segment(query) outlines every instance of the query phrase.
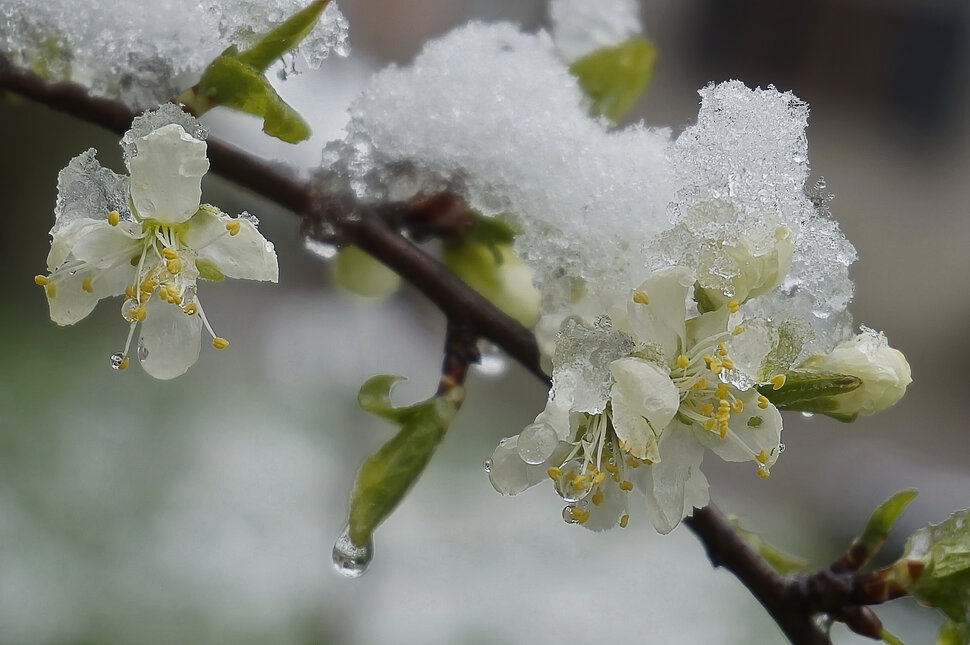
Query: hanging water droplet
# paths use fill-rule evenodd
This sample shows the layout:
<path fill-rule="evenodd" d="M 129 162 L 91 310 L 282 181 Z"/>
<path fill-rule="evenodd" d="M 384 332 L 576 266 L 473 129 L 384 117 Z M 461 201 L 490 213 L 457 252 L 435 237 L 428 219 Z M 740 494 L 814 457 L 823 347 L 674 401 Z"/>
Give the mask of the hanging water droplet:
<path fill-rule="evenodd" d="M 308 237 L 304 239 L 304 248 L 311 253 L 323 259 L 328 261 L 334 258 L 338 252 L 338 246 L 331 244 L 322 242 Z"/>
<path fill-rule="evenodd" d="M 109 364 L 112 369 L 119 370 L 121 365 L 124 360 L 124 354 L 121 352 L 115 352 L 110 356 L 109 360 Z"/>
<path fill-rule="evenodd" d="M 130 299 L 126 299 L 122 305 L 122 316 L 128 323 L 136 321 L 135 317 L 131 314 L 132 309 L 138 305 L 137 301 Z"/>
<path fill-rule="evenodd" d="M 525 428 L 520 434 L 516 447 L 520 458 L 525 462 L 533 465 L 542 463 L 548 459 L 558 447 L 559 439 L 555 429 L 547 423 L 533 423 Z"/>
<path fill-rule="evenodd" d="M 489 473 L 491 472 L 493 464 L 493 462 L 491 458 L 487 459 L 483 462 L 483 468 L 484 472 Z"/>
<path fill-rule="evenodd" d="M 575 507 L 571 505 L 568 505 L 563 508 L 562 515 L 564 521 L 568 524 L 575 524 L 579 521 L 573 516 L 572 512 Z"/>
<path fill-rule="evenodd" d="M 144 339 L 140 337 L 137 349 L 137 357 L 140 362 L 144 362 L 149 357 L 149 351 L 144 344 Z"/>
<path fill-rule="evenodd" d="M 779 443 L 778 448 L 778 452 L 779 454 L 784 452 L 786 448 L 785 444 L 783 443 Z"/>
<path fill-rule="evenodd" d="M 364 574 L 373 558 L 374 552 L 373 539 L 364 547 L 357 547 L 350 539 L 348 525 L 335 542 L 332 553 L 333 566 L 337 573 L 348 578 L 357 578 Z"/>
<path fill-rule="evenodd" d="M 814 413 L 810 412 L 802 412 L 801 415 L 805 418 L 809 419 L 813 417 L 814 417 Z"/>
<path fill-rule="evenodd" d="M 498 377 L 504 374 L 508 366 L 508 362 L 503 352 L 493 343 L 486 341 L 479 341 L 478 346 L 480 355 L 480 359 L 478 363 L 472 365 L 472 369 L 478 374 L 485 377 Z"/>
<path fill-rule="evenodd" d="M 579 479 L 582 466 L 582 462 L 578 460 L 572 460 L 560 466 L 561 476 L 554 480 L 554 488 L 558 495 L 565 501 L 569 503 L 574 503 L 579 501 L 588 495 L 593 487 L 592 478 L 588 478 L 584 480 Z"/>

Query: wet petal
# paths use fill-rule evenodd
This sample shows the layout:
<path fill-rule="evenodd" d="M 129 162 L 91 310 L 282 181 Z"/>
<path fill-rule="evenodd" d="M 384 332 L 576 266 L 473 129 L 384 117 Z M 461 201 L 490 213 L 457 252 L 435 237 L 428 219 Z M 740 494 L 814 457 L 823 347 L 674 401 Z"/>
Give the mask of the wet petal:
<path fill-rule="evenodd" d="M 52 281 L 56 288 L 54 297 L 48 299 L 51 320 L 59 325 L 72 325 L 87 316 L 101 299 L 123 293 L 126 285 L 134 272 L 128 265 L 121 265 L 105 271 L 77 271 L 74 275 L 64 272 L 53 277 Z M 84 289 L 85 283 L 90 287 L 90 292 Z"/>
<path fill-rule="evenodd" d="M 611 400 L 614 428 L 622 446 L 634 456 L 640 459 L 646 458 L 648 445 L 671 422 L 679 407 L 679 393 L 666 370 L 652 362 L 632 357 L 615 360 L 610 367 L 614 382 L 611 392 Z"/>
<path fill-rule="evenodd" d="M 661 459 L 659 463 L 637 469 L 634 483 L 643 490 L 647 499 L 646 510 L 649 519 L 659 533 L 666 534 L 673 530 L 685 516 L 689 515 L 693 506 L 707 504 L 707 481 L 700 469 L 705 450 L 694 438 L 689 428 L 675 421 L 664 432 L 659 445 Z"/>
<path fill-rule="evenodd" d="M 628 492 L 623 491 L 612 480 L 607 480 L 601 487 L 603 494 L 600 504 L 593 504 L 589 495 L 586 499 L 589 503 L 585 508 L 590 512 L 588 519 L 581 525 L 585 528 L 597 532 L 611 529 L 616 527 L 621 516 L 627 513 Z"/>
<path fill-rule="evenodd" d="M 67 259 L 74 247 L 80 239 L 89 233 L 107 224 L 105 220 L 101 220 L 89 218 L 78 218 L 63 226 L 52 228 L 52 239 L 51 248 L 47 260 L 48 271 L 53 271 Z"/>
<path fill-rule="evenodd" d="M 208 205 L 198 210 L 188 223 L 184 243 L 196 251 L 200 260 L 213 266 L 223 275 L 231 278 L 278 282 L 278 262 L 273 244 L 265 239 L 250 220 L 243 218 L 231 218 L 217 209 Z M 226 225 L 239 227 L 235 235 L 230 235 Z"/>
<path fill-rule="evenodd" d="M 133 257 L 140 255 L 144 243 L 136 237 L 140 231 L 140 227 L 134 223 L 123 222 L 113 227 L 105 221 L 96 227 L 91 227 L 77 242 L 73 248 L 73 256 L 91 267 L 106 269 L 123 264 L 129 264 Z"/>
<path fill-rule="evenodd" d="M 192 137 L 180 125 L 170 124 L 156 130 L 135 142 L 137 153 L 130 161 L 130 195 L 138 216 L 144 219 L 154 219 L 164 223 L 178 223 L 186 221 L 198 210 L 201 198 L 201 179 L 209 168 L 205 143 Z"/>
<path fill-rule="evenodd" d="M 179 306 L 163 302 L 156 295 L 146 304 L 147 318 L 141 325 L 140 333 L 142 346 L 148 353 L 141 362 L 145 372 L 158 379 L 171 379 L 184 373 L 198 359 L 200 352 L 202 323 L 199 315 L 186 315 Z"/>
<path fill-rule="evenodd" d="M 520 458 L 517 448 L 518 435 L 505 439 L 498 445 L 491 458 L 492 463 L 489 478 L 492 485 L 500 494 L 515 495 L 548 478 L 547 473 L 549 463 L 534 465 L 528 464 Z"/>
<path fill-rule="evenodd" d="M 632 301 L 628 304 L 629 322 L 637 341 L 643 343 L 658 343 L 669 360 L 675 357 L 683 345 L 685 334 L 686 304 L 688 293 L 695 280 L 687 269 L 680 267 L 675 267 L 657 273 L 639 287 L 638 292 L 647 296 L 648 304 Z"/>
<path fill-rule="evenodd" d="M 711 432 L 694 426 L 694 434 L 698 441 L 709 448 L 725 461 L 738 462 L 750 461 L 763 450 L 771 457 L 766 465 L 771 465 L 776 459 L 782 425 L 781 415 L 775 407 L 769 404 L 765 409 L 758 408 L 758 392 L 753 389 L 736 395 L 743 403 L 743 412 L 731 414 L 728 432 L 723 440 L 716 432 Z"/>

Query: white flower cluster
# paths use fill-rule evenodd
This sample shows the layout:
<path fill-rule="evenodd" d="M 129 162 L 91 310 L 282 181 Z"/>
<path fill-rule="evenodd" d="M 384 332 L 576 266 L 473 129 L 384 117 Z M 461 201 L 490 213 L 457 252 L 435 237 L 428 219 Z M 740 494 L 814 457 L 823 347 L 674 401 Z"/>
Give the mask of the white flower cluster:
<path fill-rule="evenodd" d="M 50 80 L 74 81 L 88 87 L 96 95 L 120 99 L 131 107 L 144 108 L 170 99 L 195 82 L 205 66 L 231 44 L 244 49 L 253 44 L 257 35 L 275 26 L 309 4 L 303 0 L 154 0 L 150 7 L 140 2 L 117 2 L 106 0 L 0 0 L 0 50 L 16 65 L 31 69 Z M 332 50 L 341 56 L 348 54 L 348 22 L 332 1 L 316 27 L 299 46 L 310 67 L 317 68 Z"/>
<path fill-rule="evenodd" d="M 134 333 L 138 331 L 137 356 L 145 371 L 159 380 L 181 376 L 199 357 L 202 328 L 212 336 L 212 345 L 221 350 L 230 343 L 213 331 L 197 294 L 199 279 L 221 280 L 226 277 L 277 282 L 278 268 L 274 247 L 257 231 L 255 218 L 245 213 L 236 219 L 201 201 L 201 180 L 209 167 L 203 128 L 177 106 L 168 104 L 137 119 L 122 141 L 130 177 L 120 176 L 98 164 L 93 148 L 73 159 L 59 176 L 51 249 L 47 262 L 50 273 L 34 278 L 46 291 L 52 320 L 60 325 L 71 325 L 86 317 L 102 298 L 125 294 L 121 315 L 130 324 L 125 348 L 111 357 L 112 368 L 127 369 Z"/>
<path fill-rule="evenodd" d="M 391 68 L 378 74 L 352 108 L 347 140 L 331 144 L 324 152 L 325 173 L 342 178 L 359 199 L 400 199 L 445 188 L 458 191 L 484 215 L 505 217 L 517 230 L 516 251 L 532 269 L 543 300 L 536 334 L 554 372 L 547 408 L 520 435 L 503 440 L 487 464 L 493 486 L 510 495 L 550 477 L 565 506 L 563 518 L 597 531 L 629 522 L 627 493 L 637 488 L 646 496 L 646 514 L 658 531 L 667 532 L 708 499 L 708 484 L 699 467 L 706 449 L 729 461 L 751 461 L 765 478 L 781 451 L 781 415 L 771 400 L 792 374 L 857 376 L 853 392 L 827 398 L 818 409 L 846 419 L 894 404 L 909 383 L 909 368 L 901 354 L 868 329 L 855 341 L 846 308 L 854 289 L 847 272 L 856 252 L 828 215 L 823 187 L 808 191 L 807 106 L 790 93 L 746 87 L 735 81 L 702 88 L 699 119 L 678 136 L 639 123 L 619 130 L 588 115 L 588 104 L 566 60 L 588 50 L 568 19 L 568 0 L 554 3 L 557 43 L 545 33 L 525 33 L 510 24 L 469 24 L 428 45 L 409 68 Z M 635 11 L 618 21 L 592 21 L 599 47 L 629 36 Z"/>

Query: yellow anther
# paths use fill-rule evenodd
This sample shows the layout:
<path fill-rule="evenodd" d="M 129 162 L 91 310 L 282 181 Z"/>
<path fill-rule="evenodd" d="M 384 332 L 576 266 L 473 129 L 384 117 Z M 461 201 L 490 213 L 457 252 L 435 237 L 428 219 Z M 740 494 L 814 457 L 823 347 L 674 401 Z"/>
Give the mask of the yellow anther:
<path fill-rule="evenodd" d="M 759 464 L 757 469 L 757 473 L 760 478 L 765 479 L 770 476 L 770 472 L 768 468 L 763 464 Z"/>
<path fill-rule="evenodd" d="M 46 286 L 50 281 L 48 277 L 41 275 L 37 275 L 33 278 L 36 285 L 42 286 Z"/>
<path fill-rule="evenodd" d="M 720 399 L 726 399 L 729 395 L 730 391 L 728 386 L 723 383 L 719 383 L 715 389 L 715 396 Z"/>
<path fill-rule="evenodd" d="M 773 390 L 779 390 L 785 385 L 786 381 L 786 376 L 783 374 L 779 374 L 769 380 L 773 386 Z"/>
<path fill-rule="evenodd" d="M 677 357 L 676 362 L 677 366 L 682 369 L 686 369 L 690 363 L 689 358 L 684 354 L 682 354 Z"/>
<path fill-rule="evenodd" d="M 129 365 L 130 361 L 128 356 L 125 356 L 119 364 L 118 363 L 117 369 L 120 370 L 126 370 Z"/>
<path fill-rule="evenodd" d="M 639 460 L 631 456 L 629 456 L 626 460 L 627 465 L 632 468 L 637 468 L 641 465 Z"/>
<path fill-rule="evenodd" d="M 132 307 L 129 312 L 129 316 L 134 320 L 139 322 L 143 322 L 147 317 L 147 311 L 144 305 L 139 305 Z"/>
<path fill-rule="evenodd" d="M 722 342 L 717 345 L 717 354 L 723 357 L 728 355 L 728 349 L 725 343 Z"/>
<path fill-rule="evenodd" d="M 589 482 L 589 478 L 586 474 L 575 477 L 570 483 L 571 487 L 576 490 L 585 490 L 588 486 Z"/>
<path fill-rule="evenodd" d="M 647 294 L 642 291 L 638 290 L 633 293 L 633 301 L 638 304 L 647 305 L 649 304 L 649 298 Z"/>
<path fill-rule="evenodd" d="M 703 425 L 704 429 L 709 431 L 713 430 L 716 420 L 713 418 L 709 418 L 711 419 L 706 420 Z"/>
<path fill-rule="evenodd" d="M 732 359 L 726 357 L 721 360 L 721 364 L 724 369 L 732 369 L 734 368 L 734 364 Z"/>
<path fill-rule="evenodd" d="M 582 524 L 588 520 L 590 515 L 590 511 L 579 507 L 571 507 L 570 514 L 571 518 L 577 523 Z"/>
<path fill-rule="evenodd" d="M 212 346 L 217 349 L 223 349 L 229 346 L 229 342 L 227 339 L 220 337 L 215 337 L 212 341 Z"/>
<path fill-rule="evenodd" d="M 125 288 L 125 294 L 128 299 L 136 299 L 136 294 L 135 289 L 133 285 L 127 285 Z"/>
<path fill-rule="evenodd" d="M 627 480 L 625 480 L 619 483 L 619 488 L 624 491 L 630 491 L 634 488 L 633 483 Z"/>
<path fill-rule="evenodd" d="M 562 477 L 562 472 L 560 468 L 554 466 L 547 469 L 547 474 L 552 480 L 557 481 Z"/>
<path fill-rule="evenodd" d="M 107 218 L 109 225 L 113 226 L 117 226 L 120 221 L 120 214 L 117 210 L 113 210 L 108 213 Z"/>
<path fill-rule="evenodd" d="M 709 355 L 706 355 L 702 358 L 709 369 L 713 363 L 715 360 L 713 356 Z"/>
<path fill-rule="evenodd" d="M 731 408 L 733 412 L 737 413 L 741 413 L 743 410 L 743 401 L 739 399 L 735 399 L 731 404 Z"/>
<path fill-rule="evenodd" d="M 93 293 L 94 292 L 92 281 L 93 281 L 91 276 L 86 276 L 82 281 L 82 290 L 88 293 Z"/>
<path fill-rule="evenodd" d="M 710 403 L 707 403 L 700 406 L 698 410 L 702 415 L 707 416 L 711 416 L 714 412 L 714 405 Z"/>
<path fill-rule="evenodd" d="M 719 429 L 719 433 L 720 439 L 724 440 L 727 435 L 729 430 L 729 426 L 727 422 L 720 422 Z"/>
<path fill-rule="evenodd" d="M 758 402 L 758 407 L 762 409 L 766 409 L 769 405 L 769 401 L 764 395 L 759 395 L 757 400 Z"/>
<path fill-rule="evenodd" d="M 606 470 L 611 474 L 617 474 L 619 470 L 617 466 L 613 464 L 608 463 L 605 467 Z"/>
<path fill-rule="evenodd" d="M 176 259 L 178 256 L 178 252 L 174 249 L 170 247 L 166 247 L 162 249 L 162 254 L 165 259 L 168 260 Z"/>
<path fill-rule="evenodd" d="M 627 514 L 623 514 L 625 515 L 622 515 L 619 521 L 619 526 L 622 528 L 626 528 L 628 524 L 629 520 L 629 515 Z"/>
<path fill-rule="evenodd" d="M 727 302 L 727 307 L 731 313 L 737 313 L 740 307 L 740 303 L 736 300 L 732 299 Z"/>
<path fill-rule="evenodd" d="M 741 324 L 743 325 L 738 325 L 731 333 L 736 336 L 744 332 L 745 330 L 745 325 Z"/>
<path fill-rule="evenodd" d="M 235 236 L 239 233 L 241 226 L 240 221 L 233 219 L 226 223 L 225 227 L 231 236 Z"/>
<path fill-rule="evenodd" d="M 182 268 L 182 264 L 181 260 L 177 258 L 173 258 L 166 261 L 166 269 L 170 274 L 175 275 L 179 273 Z"/>
<path fill-rule="evenodd" d="M 601 471 L 597 471 L 592 481 L 594 485 L 601 484 L 606 478 L 606 473 Z"/>
<path fill-rule="evenodd" d="M 604 496 L 603 490 L 600 488 L 595 491 L 591 497 L 591 501 L 596 507 L 602 504 Z"/>
<path fill-rule="evenodd" d="M 761 464 L 767 464 L 770 457 L 768 453 L 763 448 L 759 453 L 755 455 L 755 459 Z"/>
<path fill-rule="evenodd" d="M 166 285 L 164 290 L 167 301 L 173 302 L 179 299 L 179 290 L 177 286 L 171 283 Z"/>
<path fill-rule="evenodd" d="M 158 281 L 151 277 L 146 277 L 142 282 L 139 288 L 140 291 L 152 293 L 158 285 Z"/>
<path fill-rule="evenodd" d="M 690 387 L 691 390 L 704 390 L 708 388 L 708 381 L 704 378 L 700 378 L 695 384 Z"/>
<path fill-rule="evenodd" d="M 56 283 L 52 282 L 49 282 L 44 285 L 46 294 L 48 298 L 53 299 L 56 295 L 57 292 Z"/>
<path fill-rule="evenodd" d="M 640 460 L 643 465 L 653 465 L 654 462 L 652 460 L 644 458 L 644 459 Z"/>
<path fill-rule="evenodd" d="M 183 308 L 183 312 L 187 315 L 194 315 L 198 310 L 196 303 L 191 303 Z"/>

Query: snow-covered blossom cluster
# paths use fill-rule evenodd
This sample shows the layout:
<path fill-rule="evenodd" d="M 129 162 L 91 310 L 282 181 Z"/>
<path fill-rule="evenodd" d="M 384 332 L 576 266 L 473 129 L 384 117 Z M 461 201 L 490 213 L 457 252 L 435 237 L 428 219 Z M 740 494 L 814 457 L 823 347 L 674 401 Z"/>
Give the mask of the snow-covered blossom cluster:
<path fill-rule="evenodd" d="M 847 306 L 854 288 L 847 274 L 856 252 L 828 214 L 824 183 L 808 188 L 807 106 L 789 92 L 748 88 L 736 80 L 702 88 L 698 121 L 679 134 L 638 123 L 618 130 L 589 114 L 590 104 L 568 66 L 573 59 L 635 33 L 636 2 L 614 0 L 613 19 L 589 20 L 586 38 L 570 12 L 587 5 L 563 0 L 553 3 L 554 34 L 527 33 L 512 25 L 471 23 L 427 45 L 411 66 L 380 71 L 352 107 L 347 137 L 325 148 L 323 177 L 340 179 L 361 200 L 402 199 L 447 188 L 460 194 L 483 215 L 504 218 L 517 232 L 515 251 L 533 269 L 542 300 L 537 336 L 552 367 L 553 383 L 546 408 L 522 434 L 503 440 L 487 465 L 495 489 L 512 495 L 549 477 L 566 505 L 563 518 L 599 531 L 629 521 L 627 493 L 635 488 L 645 493 L 647 516 L 658 531 L 667 532 L 708 499 L 708 484 L 699 467 L 706 449 L 729 461 L 751 461 L 765 478 L 781 451 L 781 415 L 771 399 L 792 375 L 834 373 L 856 376 L 855 400 L 817 402 L 817 409 L 844 418 L 881 409 L 898 400 L 909 381 L 909 364 L 881 335 L 866 329 L 855 341 Z M 847 342 L 857 363 L 824 358 Z"/>
<path fill-rule="evenodd" d="M 148 5 L 138 2 L 113 2 L 102 0 L 0 0 L 0 50 L 10 57 L 13 64 L 31 69 L 50 80 L 75 81 L 97 95 L 120 99 L 132 107 L 143 108 L 169 100 L 197 81 L 203 68 L 231 44 L 243 49 L 253 44 L 259 34 L 275 26 L 308 4 L 303 0 L 155 0 Z M 332 1 L 314 29 L 298 48 L 311 68 L 317 68 L 331 51 L 343 56 L 349 52 L 348 23 Z"/>
<path fill-rule="evenodd" d="M 199 358 L 203 328 L 211 335 L 214 348 L 224 349 L 229 341 L 215 333 L 198 298 L 197 280 L 221 280 L 226 277 L 277 282 L 278 266 L 274 247 L 258 232 L 256 219 L 246 213 L 234 219 L 210 204 L 201 204 L 201 179 L 208 169 L 204 128 L 176 105 L 167 104 L 136 119 L 121 142 L 130 176 L 121 176 L 99 165 L 93 148 L 74 158 L 58 176 L 58 193 L 47 274 L 34 279 L 46 292 L 53 322 L 67 326 L 85 318 L 102 298 L 125 294 L 121 315 L 130 325 L 124 349 L 111 356 L 111 366 L 122 371 L 129 365 L 133 340 L 137 340 L 137 358 L 147 373 L 162 380 L 182 375 Z"/>

